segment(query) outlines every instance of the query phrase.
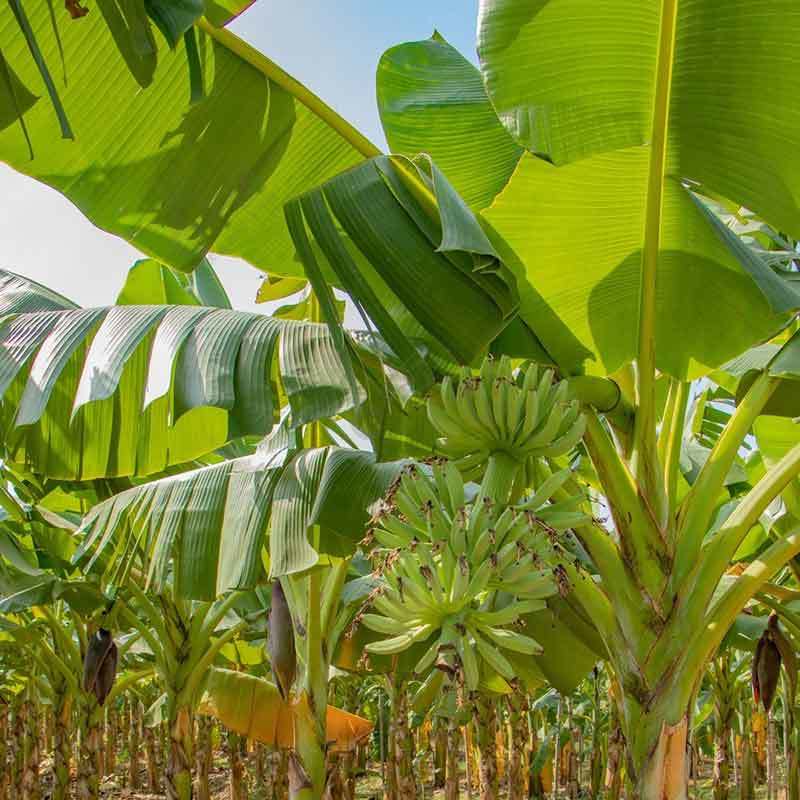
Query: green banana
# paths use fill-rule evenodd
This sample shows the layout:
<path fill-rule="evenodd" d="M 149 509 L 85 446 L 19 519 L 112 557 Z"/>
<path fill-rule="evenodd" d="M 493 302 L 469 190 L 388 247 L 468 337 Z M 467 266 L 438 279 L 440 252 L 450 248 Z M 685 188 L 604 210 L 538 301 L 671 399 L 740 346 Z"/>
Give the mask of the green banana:
<path fill-rule="evenodd" d="M 478 651 L 481 656 L 493 670 L 508 680 L 514 679 L 515 675 L 514 669 L 505 657 L 501 654 L 497 648 L 486 642 L 480 634 L 476 631 L 471 630 Z"/>
<path fill-rule="evenodd" d="M 416 642 L 426 638 L 433 630 L 433 626 L 428 624 L 415 627 L 400 635 L 390 638 L 369 643 L 365 646 L 365 650 L 376 655 L 393 655 L 403 651 Z"/>
<path fill-rule="evenodd" d="M 540 644 L 530 637 L 508 629 L 489 626 L 484 626 L 479 630 L 487 635 L 499 646 L 510 651 L 527 655 L 537 655 L 542 653 L 543 649 Z"/>

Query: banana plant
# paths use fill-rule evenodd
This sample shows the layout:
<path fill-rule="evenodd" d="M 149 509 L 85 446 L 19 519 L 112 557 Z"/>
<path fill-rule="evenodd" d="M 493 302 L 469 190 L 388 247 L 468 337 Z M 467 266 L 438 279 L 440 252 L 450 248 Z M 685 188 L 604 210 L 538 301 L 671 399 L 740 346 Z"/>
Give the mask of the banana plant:
<path fill-rule="evenodd" d="M 797 369 L 791 341 L 736 390 L 736 409 L 690 483 L 681 474 L 681 446 L 691 383 L 780 331 L 800 305 L 796 285 L 738 236 L 714 209 L 715 198 L 749 209 L 763 221 L 797 239 L 797 125 L 778 97 L 796 97 L 800 84 L 791 32 L 797 11 L 782 0 L 768 0 L 757 15 L 741 0 L 732 3 L 614 0 L 575 4 L 573 0 L 482 0 L 478 28 L 478 70 L 439 38 L 395 49 L 381 62 L 378 93 L 388 141 L 407 157 L 423 151 L 433 158 L 384 158 L 270 63 L 257 57 L 218 32 L 206 67 L 217 76 L 255 75 L 246 101 L 215 90 L 186 114 L 177 101 L 150 115 L 155 92 L 138 92 L 122 62 L 108 58 L 110 40 L 95 30 L 104 76 L 115 89 L 116 104 L 81 102 L 88 122 L 86 152 L 107 152 L 102 138 L 152 115 L 158 128 L 99 164 L 82 164 L 60 147 L 32 160 L 16 128 L 0 131 L 2 157 L 70 194 L 101 225 L 112 228 L 174 266 L 190 267 L 209 246 L 297 276 L 301 266 L 321 299 L 325 283 L 344 289 L 362 306 L 413 378 L 411 389 L 431 383 L 415 344 L 421 340 L 437 358 L 472 364 L 485 348 L 554 365 L 563 377 L 597 377 L 608 390 L 583 399 L 585 468 L 599 504 L 611 513 L 607 526 L 577 525 L 575 532 L 599 579 L 572 580 L 572 591 L 600 632 L 620 692 L 618 709 L 637 796 L 674 799 L 686 796 L 686 746 L 692 703 L 704 671 L 735 616 L 764 582 L 800 550 L 800 536 L 791 523 L 744 573 L 722 586 L 731 558 L 765 510 L 799 473 L 800 451 L 795 430 L 789 450 L 731 498 L 727 476 L 759 418 Z M 185 144 L 202 125 L 208 149 L 230 128 L 227 101 L 247 112 L 219 186 L 190 180 Z M 39 73 L 20 61 L 21 43 L 0 39 L 29 122 L 41 124 L 43 106 L 35 101 Z M 307 181 L 283 180 L 309 171 L 281 169 L 304 160 L 320 139 L 330 146 Z M 280 157 L 259 161 L 262 152 L 274 153 L 272 120 L 293 130 Z M 157 87 L 175 86 L 165 58 Z M 738 503 L 717 526 L 722 499 Z M 79 34 L 70 29 L 65 51 L 76 53 Z M 326 319 L 333 330 L 335 307 L 329 302 Z M 92 79 L 69 84 L 79 94 Z M 713 292 L 714 314 L 707 313 L 709 286 Z M 47 9 L 34 22 L 44 32 Z M 269 91 L 269 120 L 261 125 Z"/>

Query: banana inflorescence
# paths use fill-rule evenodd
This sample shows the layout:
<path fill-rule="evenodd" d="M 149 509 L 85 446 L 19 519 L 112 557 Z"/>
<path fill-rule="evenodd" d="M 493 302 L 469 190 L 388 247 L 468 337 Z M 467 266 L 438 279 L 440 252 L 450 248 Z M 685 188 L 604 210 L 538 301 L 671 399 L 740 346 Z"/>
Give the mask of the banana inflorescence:
<path fill-rule="evenodd" d="M 782 662 L 789 674 L 796 674 L 797 669 L 793 647 L 778 626 L 778 616 L 773 613 L 769 618 L 767 627 L 759 640 L 757 644 L 752 666 L 752 684 L 754 699 L 757 706 L 760 701 L 765 710 L 769 712 L 776 693 Z"/>
<path fill-rule="evenodd" d="M 89 639 L 84 660 L 83 683 L 84 691 L 93 693 L 99 705 L 103 706 L 113 686 L 116 676 L 118 657 L 118 650 L 111 633 L 107 629 L 99 628 Z"/>
<path fill-rule="evenodd" d="M 458 673 L 469 690 L 478 688 L 482 668 L 511 681 L 516 674 L 507 654 L 535 655 L 542 650 L 537 642 L 519 630 L 521 616 L 545 608 L 545 599 L 558 591 L 554 575 L 559 532 L 587 520 L 571 500 L 556 504 L 550 500 L 569 475 L 569 469 L 550 475 L 529 498 L 515 505 L 498 504 L 481 492 L 468 503 L 468 488 L 454 461 L 439 459 L 426 466 L 409 465 L 391 490 L 374 520 L 372 534 L 385 586 L 371 601 L 375 613 L 363 613 L 359 622 L 388 638 L 367 644 L 367 652 L 389 655 L 399 653 L 422 641 L 429 644 L 414 669 L 418 675 L 430 674 L 422 689 L 439 681 L 443 672 Z"/>
<path fill-rule="evenodd" d="M 556 457 L 566 453 L 578 444 L 585 432 L 585 419 L 580 412 L 579 401 L 570 397 L 567 381 L 554 381 L 554 371 L 531 364 L 514 374 L 510 359 L 503 357 L 497 360 L 486 358 L 477 377 L 467 373 L 457 382 L 446 376 L 439 390 L 428 402 L 428 413 L 432 424 L 442 435 L 439 444 L 445 454 L 459 461 L 459 466 L 465 474 L 484 465 L 491 454 L 501 451 L 520 462 L 537 457 Z"/>

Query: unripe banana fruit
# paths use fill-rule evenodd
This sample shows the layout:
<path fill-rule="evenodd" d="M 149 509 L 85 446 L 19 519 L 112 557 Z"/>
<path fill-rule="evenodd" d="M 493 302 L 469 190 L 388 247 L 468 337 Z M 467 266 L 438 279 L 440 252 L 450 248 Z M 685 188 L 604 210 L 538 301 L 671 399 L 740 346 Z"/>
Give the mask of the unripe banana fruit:
<path fill-rule="evenodd" d="M 468 689 L 477 689 L 482 670 L 514 678 L 511 662 L 503 652 L 528 655 L 542 652 L 536 641 L 518 630 L 521 616 L 545 608 L 545 599 L 558 591 L 553 568 L 557 561 L 554 532 L 589 520 L 571 502 L 551 503 L 551 496 L 564 485 L 568 474 L 558 473 L 544 481 L 525 503 L 517 507 L 502 507 L 481 495 L 465 506 L 466 491 L 463 478 L 453 461 L 437 460 L 429 465 L 409 465 L 387 495 L 373 524 L 374 541 L 383 546 L 374 551 L 386 587 L 372 599 L 372 612 L 361 615 L 360 623 L 386 637 L 365 646 L 368 652 L 387 655 L 400 653 L 418 642 L 426 642 L 425 654 L 420 658 L 415 671 L 422 676 L 440 662 L 453 663 Z"/>
<path fill-rule="evenodd" d="M 570 397 L 567 381 L 553 382 L 553 371 L 530 363 L 514 374 L 510 360 L 504 356 L 498 360 L 486 358 L 477 377 L 466 373 L 457 384 L 447 377 L 428 402 L 428 417 L 442 437 L 438 442 L 445 454 L 459 461 L 459 467 L 467 474 L 485 462 L 492 453 L 503 451 L 521 463 L 527 459 L 543 456 L 552 458 L 567 453 L 579 443 L 585 431 L 585 421 L 576 399 Z"/>

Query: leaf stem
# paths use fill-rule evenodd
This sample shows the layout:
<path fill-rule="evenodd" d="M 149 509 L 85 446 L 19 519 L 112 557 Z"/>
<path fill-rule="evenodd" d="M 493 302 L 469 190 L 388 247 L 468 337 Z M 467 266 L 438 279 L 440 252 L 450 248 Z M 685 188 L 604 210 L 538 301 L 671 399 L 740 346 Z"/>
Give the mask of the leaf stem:
<path fill-rule="evenodd" d="M 381 154 L 380 150 L 361 133 L 309 90 L 268 58 L 226 29 L 214 27 L 202 17 L 196 24 L 203 31 L 247 62 L 305 106 L 352 145 L 354 149 L 367 159 Z"/>
<path fill-rule="evenodd" d="M 644 234 L 641 260 L 638 347 L 636 374 L 637 411 L 634 423 L 633 470 L 652 505 L 657 521 L 663 526 L 666 521 L 666 499 L 657 466 L 656 443 L 655 351 L 658 259 L 659 255 L 671 87 L 678 0 L 662 0 L 659 41 L 656 65 Z"/>
<path fill-rule="evenodd" d="M 714 447 L 690 491 L 683 501 L 678 521 L 676 565 L 671 581 L 673 591 L 679 587 L 694 567 L 719 493 L 724 485 L 724 481 L 748 432 L 777 386 L 777 380 L 764 373 L 757 378 L 732 416 Z"/>

